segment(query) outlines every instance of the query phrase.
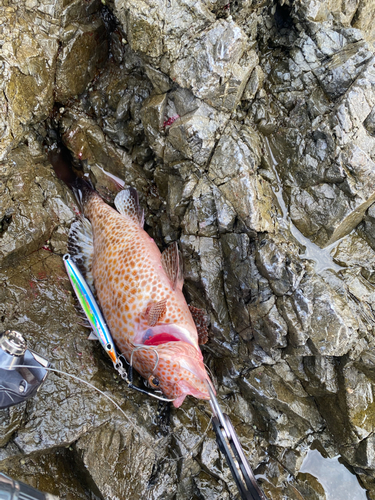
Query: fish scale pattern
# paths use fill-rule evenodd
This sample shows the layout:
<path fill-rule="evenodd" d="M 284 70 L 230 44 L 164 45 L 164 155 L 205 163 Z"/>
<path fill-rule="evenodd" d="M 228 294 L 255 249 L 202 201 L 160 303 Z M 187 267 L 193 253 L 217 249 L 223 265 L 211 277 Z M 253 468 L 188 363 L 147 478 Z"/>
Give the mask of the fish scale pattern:
<path fill-rule="evenodd" d="M 179 407 L 187 393 L 205 399 L 209 399 L 205 382 L 208 377 L 204 368 L 202 355 L 198 345 L 198 336 L 194 321 L 180 289 L 175 289 L 163 268 L 160 252 L 155 243 L 140 225 L 139 210 L 131 203 L 129 215 L 121 214 L 106 204 L 96 192 L 86 198 L 84 212 L 92 224 L 94 252 L 92 263 L 92 273 L 98 300 L 117 347 L 129 361 L 133 350 L 133 366 L 142 376 L 151 381 L 158 378 L 158 385 L 169 398 L 177 398 L 174 405 Z M 172 333 L 178 337 L 181 330 L 185 335 L 177 342 L 169 342 L 155 346 L 143 346 L 142 336 L 143 332 L 150 332 L 149 315 L 150 306 L 164 301 L 165 312 L 155 326 L 157 332 Z"/>

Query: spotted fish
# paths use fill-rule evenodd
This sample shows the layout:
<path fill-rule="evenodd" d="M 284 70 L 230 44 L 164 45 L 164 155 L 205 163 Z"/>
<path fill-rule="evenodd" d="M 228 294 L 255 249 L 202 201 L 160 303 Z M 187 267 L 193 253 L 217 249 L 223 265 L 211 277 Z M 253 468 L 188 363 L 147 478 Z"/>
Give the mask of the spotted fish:
<path fill-rule="evenodd" d="M 132 188 L 123 189 L 115 198 L 116 210 L 111 207 L 84 181 L 78 180 L 81 203 L 85 218 L 72 223 L 69 238 L 69 252 L 77 264 L 84 269 L 87 281 L 94 288 L 99 303 L 113 338 L 119 350 L 141 375 L 154 387 L 160 388 L 168 398 L 174 399 L 174 406 L 179 407 L 187 395 L 192 395 L 200 399 L 210 399 L 206 384 L 208 379 L 199 345 L 208 339 L 201 311 L 188 306 L 182 292 L 183 280 L 180 257 L 177 244 L 173 244 L 161 254 L 155 242 L 143 229 L 143 211 L 140 207 L 136 190 Z M 199 327 L 200 340 L 195 322 L 192 313 Z"/>

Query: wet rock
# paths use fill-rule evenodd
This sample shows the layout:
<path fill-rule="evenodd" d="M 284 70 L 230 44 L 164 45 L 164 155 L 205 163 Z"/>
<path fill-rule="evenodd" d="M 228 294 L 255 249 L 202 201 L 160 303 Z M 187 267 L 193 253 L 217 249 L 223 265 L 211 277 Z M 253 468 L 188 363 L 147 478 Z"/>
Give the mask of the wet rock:
<path fill-rule="evenodd" d="M 260 66 L 257 65 L 251 73 L 250 77 L 245 87 L 244 92 L 242 96 L 242 100 L 247 101 L 253 100 L 257 92 L 262 86 L 264 81 L 265 76 L 263 71 Z"/>
<path fill-rule="evenodd" d="M 2 11 L 2 51 L 4 62 L 2 69 L 2 97 L 0 101 L 3 110 L 0 128 L 1 134 L 1 145 L 0 158 L 4 159 L 11 147 L 16 147 L 30 124 L 35 124 L 46 119 L 50 113 L 57 93 L 59 100 L 65 101 L 81 92 L 107 57 L 107 37 L 103 24 L 97 14 L 100 4 L 98 0 L 82 3 L 76 2 L 38 2 L 18 2 L 16 7 L 8 7 Z"/>
<path fill-rule="evenodd" d="M 346 267 L 361 268 L 365 265 L 366 269 L 371 272 L 374 268 L 375 264 L 375 252 L 363 238 L 356 232 L 352 232 L 351 234 L 341 239 L 334 249 L 333 255 L 335 260 Z"/>
<path fill-rule="evenodd" d="M 292 347 L 305 346 L 309 337 L 308 332 L 308 325 L 309 325 L 312 312 L 312 304 L 300 289 L 297 289 L 294 293 L 289 296 L 278 297 L 277 304 L 279 309 L 288 327 L 289 341 Z"/>
<path fill-rule="evenodd" d="M 24 11 L 22 16 L 18 15 L 16 7 L 9 7 L 1 12 L 2 37 L 2 48 L 3 64 L 1 70 L 1 84 L 2 96 L 0 100 L 2 118 L 0 122 L 1 140 L 0 159 L 4 159 L 11 147 L 16 147 L 28 125 L 45 119 L 52 108 L 53 103 L 54 75 L 58 47 L 57 30 L 54 26 L 50 26 L 50 34 L 46 33 L 40 25 L 44 19 L 39 12 L 35 15 Z"/>
<path fill-rule="evenodd" d="M 258 60 L 255 51 L 244 53 L 247 38 L 240 28 L 233 22 L 219 20 L 207 31 L 198 37 L 185 47 L 183 52 L 172 66 L 171 71 L 171 78 L 182 87 L 191 89 L 194 94 L 212 106 L 223 111 L 233 111 L 239 102 L 248 79 Z"/>
<path fill-rule="evenodd" d="M 299 473 L 296 479 L 299 487 L 298 490 L 302 495 L 306 495 L 306 497 L 318 500 L 326 500 L 326 496 L 325 491 L 323 487 L 319 482 L 313 475 L 306 473 Z"/>
<path fill-rule="evenodd" d="M 167 163 L 184 160 L 191 160 L 201 166 L 205 165 L 211 155 L 217 141 L 224 128 L 229 117 L 201 101 L 196 100 L 196 109 L 183 115 L 175 120 L 169 128 L 166 140 L 166 146 L 164 154 L 164 161 Z"/>
<path fill-rule="evenodd" d="M 351 28 L 338 30 L 319 28 L 310 37 L 302 34 L 292 50 L 287 69 L 283 69 L 281 75 L 301 84 L 293 102 L 288 92 L 281 92 L 284 103 L 290 110 L 283 129 L 279 129 L 279 134 L 270 138 L 279 165 L 282 178 L 287 182 L 291 218 L 298 228 L 313 241 L 322 246 L 332 243 L 351 231 L 362 219 L 366 210 L 373 202 L 371 150 L 373 150 L 372 138 L 366 129 L 370 121 L 364 122 L 371 112 L 373 96 L 368 84 L 373 78 L 371 61 L 373 57 L 360 32 Z M 321 87 L 331 100 L 345 94 L 336 109 L 319 91 Z M 287 153 L 288 161 L 278 156 L 280 147 Z M 280 96 L 280 82 L 273 86 L 275 95 Z M 362 57 L 358 65 L 352 66 L 352 57 Z M 307 108 L 303 99 L 308 95 L 309 99 Z M 322 112 L 327 115 L 328 121 L 322 118 Z M 355 138 L 352 131 L 358 126 Z M 296 117 L 299 121 L 296 127 Z"/>
<path fill-rule="evenodd" d="M 65 145 L 72 153 L 74 157 L 84 162 L 87 166 L 87 172 L 92 173 L 95 184 L 105 197 L 111 190 L 115 191 L 119 189 L 118 178 L 128 184 L 138 184 L 138 189 L 142 190 L 143 186 L 139 180 L 143 177 L 140 167 L 132 163 L 130 155 L 123 149 L 118 147 L 103 131 L 95 121 L 79 109 L 73 109 L 65 111 L 59 122 L 61 129 L 63 141 Z"/>
<path fill-rule="evenodd" d="M 357 9 L 353 18 L 353 27 L 360 29 L 364 35 L 370 42 L 373 41 L 375 34 L 373 25 L 371 21 L 373 17 L 374 13 L 374 7 L 371 1 L 366 1 L 362 3 L 359 3 Z"/>
<path fill-rule="evenodd" d="M 164 138 L 161 134 L 164 129 L 164 125 L 166 110 L 166 104 L 167 98 L 166 94 L 159 94 L 149 98 L 143 103 L 141 115 L 143 125 L 148 142 L 157 156 L 163 157 L 165 142 Z"/>
<path fill-rule="evenodd" d="M 104 24 L 100 18 L 96 18 L 95 20 L 91 19 L 89 24 L 70 25 L 64 37 L 62 48 L 59 54 L 56 71 L 55 94 L 56 101 L 64 104 L 70 97 L 78 95 L 84 91 L 87 85 L 93 78 L 98 70 L 103 66 L 107 59 L 108 55 L 108 43 L 107 36 Z"/>
<path fill-rule="evenodd" d="M 304 275 L 305 271 L 303 264 L 295 257 L 296 248 L 289 244 L 290 243 L 269 239 L 263 239 L 258 246 L 256 255 L 258 268 L 264 277 L 269 281 L 274 293 L 278 296 L 283 296 L 288 295 L 295 291 Z"/>
<path fill-rule="evenodd" d="M 370 433 L 372 433 L 374 429 L 373 400 L 373 385 L 371 380 L 361 371 L 357 369 L 355 365 L 349 363 L 344 370 L 346 397 L 346 401 L 348 412 L 349 421 L 356 436 L 358 441 L 368 437 Z M 361 449 L 363 450 L 366 445 L 364 443 Z"/>
<path fill-rule="evenodd" d="M 21 426 L 23 421 L 25 409 L 25 403 L 20 405 L 14 406 L 7 409 L 2 409 L 0 412 L 1 425 L 0 446 L 2 448 L 9 442 L 12 437 Z"/>
<path fill-rule="evenodd" d="M 109 426 L 99 427 L 92 433 L 82 437 L 75 445 L 76 450 L 80 457 L 85 468 L 91 472 L 93 479 L 104 497 L 109 498 L 116 496 L 121 497 L 128 495 L 144 496 L 147 490 L 151 490 L 144 498 L 155 498 L 162 497 L 167 499 L 174 498 L 176 485 L 175 481 L 177 462 L 169 459 L 163 463 L 155 459 L 155 455 L 148 443 L 142 443 L 146 438 L 149 443 L 151 438 L 145 435 L 139 440 L 134 438 L 133 429 L 126 424 L 116 424 L 112 422 Z M 167 449 L 163 449 L 163 454 L 168 453 Z M 109 476 L 113 481 L 108 481 Z M 125 476 L 127 480 L 123 481 Z"/>
<path fill-rule="evenodd" d="M 8 460 L 2 463 L 2 469 L 4 473 L 44 492 L 50 493 L 67 500 L 85 500 L 88 498 L 100 498 L 100 493 L 93 483 L 82 468 L 74 455 L 71 447 L 67 448 L 62 448 L 49 452 L 35 456 L 32 455 L 25 458 L 16 457 Z"/>
<path fill-rule="evenodd" d="M 52 373 L 35 399 L 1 416 L 4 426 L 0 459 L 3 469 L 46 490 L 57 476 L 66 498 L 84 498 L 85 491 L 102 498 L 133 496 L 148 498 L 232 498 L 236 488 L 210 431 L 206 404 L 187 400 L 181 409 L 171 411 L 171 423 L 158 428 L 157 405 L 120 384 L 99 347 L 86 341 L 87 333 L 79 326 L 60 259 L 47 251 L 65 252 L 68 227 L 73 217 L 71 197 L 52 172 L 40 142 L 45 141 L 57 155 L 60 136 L 70 151 L 75 170 L 89 174 L 101 194 L 110 201 L 123 182 L 137 188 L 146 211 L 146 229 L 162 248 L 171 241 L 180 240 L 185 262 L 185 293 L 191 304 L 207 309 L 211 320 L 210 338 L 203 350 L 218 389 L 220 402 L 233 421 L 250 462 L 262 476 L 269 498 L 325 498 L 318 482 L 298 470 L 308 447 L 319 438 L 332 457 L 340 451 L 370 489 L 374 487 L 372 398 L 374 375 L 374 217 L 373 56 L 364 38 L 371 39 L 371 2 L 339 4 L 324 0 L 279 3 L 179 1 L 171 3 L 115 0 L 112 5 L 117 19 L 105 7 L 98 18 L 99 2 L 55 2 L 30 0 L 4 10 L 2 55 L 4 59 L 0 126 L 2 159 L 1 172 L 0 255 L 2 259 L 0 323 L 24 331 L 31 346 L 52 360 L 52 364 L 94 383 L 123 407 L 124 415 L 82 383 Z M 322 246 L 339 241 L 323 253 L 330 261 L 329 268 L 318 261 L 322 256 L 307 238 Z M 75 471 L 65 467 L 73 460 Z"/>
<path fill-rule="evenodd" d="M 374 229 L 375 215 L 375 206 L 372 204 L 366 213 L 362 223 L 358 227 L 358 231 L 361 235 L 371 246 L 373 249 L 375 246 L 375 233 Z"/>
<path fill-rule="evenodd" d="M 322 426 L 321 417 L 313 402 L 309 397 L 298 380 L 285 362 L 280 362 L 271 367 L 260 367 L 254 370 L 239 383 L 244 398 L 251 400 L 253 405 L 257 408 L 270 423 L 269 432 L 269 442 L 284 447 L 293 447 L 301 432 L 305 435 L 309 428 L 318 429 Z"/>
<path fill-rule="evenodd" d="M 186 161 L 174 165 L 173 171 L 168 174 L 167 210 L 172 224 L 175 229 L 179 228 L 181 221 L 190 202 L 199 179 L 198 174 L 199 170 L 197 165 L 193 164 L 192 162 Z"/>
<path fill-rule="evenodd" d="M 229 316 L 224 297 L 224 291 L 222 271 L 222 254 L 220 245 L 217 239 L 206 237 L 200 237 L 187 235 L 183 235 L 180 240 L 185 264 L 186 262 L 186 280 L 195 283 L 195 286 L 202 287 L 208 304 L 215 316 L 210 320 L 214 329 L 220 337 L 224 338 L 226 342 L 232 342 L 232 337 L 229 324 Z"/>
<path fill-rule="evenodd" d="M 329 62 L 323 67 L 315 69 L 314 73 L 323 89 L 331 99 L 336 99 L 347 91 L 353 82 L 363 71 L 372 59 L 372 54 L 368 49 L 365 43 L 358 42 L 353 44 L 349 44 L 341 51 L 333 55 Z"/>
<path fill-rule="evenodd" d="M 13 264 L 26 255 L 42 247 L 54 232 L 55 227 L 59 224 L 65 227 L 65 235 L 74 217 L 72 209 L 72 198 L 67 196 L 54 174 L 47 160 L 33 157 L 26 145 L 22 145 L 10 155 L 7 163 L 2 166 L 2 207 L 0 217 L 2 221 L 2 227 L 0 243 L 0 254 L 3 266 Z"/>
<path fill-rule="evenodd" d="M 248 235 L 243 234 L 223 234 L 220 239 L 222 247 L 225 267 L 224 278 L 226 299 L 230 316 L 235 329 L 244 339 L 251 339 L 253 335 L 249 309 L 249 303 L 256 302 L 259 284 L 253 277 L 257 270 L 251 255 L 252 251 Z"/>
<path fill-rule="evenodd" d="M 173 61 L 179 53 L 181 49 L 193 34 L 200 31 L 215 20 L 213 15 L 202 1 L 197 2 L 189 2 L 188 8 L 184 10 L 184 3 L 179 1 L 168 7 L 157 0 L 153 0 L 151 4 L 147 4 L 142 0 L 129 4 L 121 0 L 117 0 L 114 4 L 114 11 L 119 20 L 124 27 L 127 34 L 129 44 L 134 51 L 141 54 L 157 65 L 161 63 L 168 68 L 169 58 Z M 166 61 L 159 61 L 166 52 Z"/>
<path fill-rule="evenodd" d="M 360 325 L 357 318 L 356 309 L 345 286 L 332 273 L 326 272 L 323 279 L 316 277 L 310 283 L 305 282 L 301 288 L 308 295 L 313 296 L 313 311 L 309 331 L 309 335 L 316 349 L 324 356 L 341 356 L 349 351 L 354 345 L 358 336 Z"/>
<path fill-rule="evenodd" d="M 307 356 L 303 358 L 303 368 L 308 380 L 304 386 L 308 393 L 318 398 L 331 394 L 336 394 L 339 390 L 339 376 L 337 368 L 337 363 L 333 357 L 323 356 Z"/>
<path fill-rule="evenodd" d="M 160 71 L 151 66 L 146 64 L 144 67 L 146 73 L 154 88 L 154 91 L 158 94 L 163 94 L 171 90 L 172 86 L 172 82 L 169 77 Z"/>
<path fill-rule="evenodd" d="M 240 27 L 231 20 L 216 20 L 204 2 L 192 3 L 181 17 L 182 4 L 177 3 L 166 9 L 155 0 L 150 11 L 142 1 L 130 6 L 120 0 L 115 3 L 115 11 L 127 32 L 131 48 L 142 56 L 146 62 L 152 61 L 154 65 L 182 87 L 191 89 L 195 95 L 218 109 L 232 111 L 239 101 L 251 72 L 257 63 L 256 51 L 246 51 L 247 37 Z"/>
<path fill-rule="evenodd" d="M 374 436 L 372 435 L 367 438 L 362 440 L 356 450 L 355 465 L 362 468 L 367 469 L 374 469 L 375 465 L 375 457 L 374 440 Z"/>
<path fill-rule="evenodd" d="M 276 301 L 274 296 L 267 301 L 249 308 L 253 320 L 252 323 L 252 328 L 255 341 L 265 352 L 277 359 L 277 355 L 272 353 L 272 349 L 286 347 L 287 343 L 286 337 L 287 333 L 287 326 L 284 320 L 280 315 L 276 306 Z"/>
<path fill-rule="evenodd" d="M 216 211 L 216 206 L 210 183 L 207 183 L 206 179 L 202 178 L 198 182 L 192 194 L 192 200 L 181 223 L 183 229 L 185 234 L 212 237 L 217 236 Z"/>
<path fill-rule="evenodd" d="M 268 184 L 262 177 L 255 175 L 260 162 L 260 149 L 259 140 L 254 130 L 246 126 L 241 127 L 231 122 L 227 126 L 216 147 L 209 166 L 208 177 L 216 186 L 228 205 L 237 213 L 249 230 L 273 232 L 273 224 L 270 212 L 272 204 L 272 193 Z"/>

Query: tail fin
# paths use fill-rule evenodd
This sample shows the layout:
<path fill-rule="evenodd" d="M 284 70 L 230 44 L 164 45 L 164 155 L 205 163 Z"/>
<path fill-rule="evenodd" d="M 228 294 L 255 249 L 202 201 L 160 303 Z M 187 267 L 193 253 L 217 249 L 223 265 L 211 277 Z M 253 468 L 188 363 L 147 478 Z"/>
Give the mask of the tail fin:
<path fill-rule="evenodd" d="M 77 202 L 81 211 L 84 212 L 84 207 L 88 200 L 91 195 L 96 192 L 90 181 L 77 176 L 76 178 L 71 184 L 71 188 L 75 196 Z"/>

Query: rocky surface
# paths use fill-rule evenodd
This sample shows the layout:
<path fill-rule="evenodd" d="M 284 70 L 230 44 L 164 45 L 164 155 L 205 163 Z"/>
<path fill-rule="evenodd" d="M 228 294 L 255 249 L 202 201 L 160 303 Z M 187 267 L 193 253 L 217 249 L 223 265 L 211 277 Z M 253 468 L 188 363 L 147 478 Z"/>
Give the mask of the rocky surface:
<path fill-rule="evenodd" d="M 49 358 L 54 368 L 80 377 L 82 381 L 52 372 L 36 397 L 21 406 L 1 411 L 0 468 L 18 479 L 65 498 L 238 499 L 235 486 L 210 430 L 208 404 L 191 399 L 176 411 L 129 390 L 120 382 L 100 348 L 87 340 L 88 332 L 81 324 L 62 263 L 69 228 L 78 208 L 64 180 L 68 180 L 67 164 L 89 176 L 102 196 L 110 202 L 123 183 L 137 187 L 146 216 L 146 228 L 161 248 L 178 239 L 184 259 L 185 291 L 189 304 L 206 309 L 210 319 L 209 341 L 202 350 L 212 372 L 221 404 L 231 418 L 250 461 L 269 499 L 329 498 L 317 478 L 299 469 L 311 446 L 325 456 L 340 455 L 371 497 L 375 499 L 375 375 L 374 338 L 375 316 L 375 95 L 373 2 L 296 1 L 148 0 L 78 1 L 20 0 L 3 4 L 0 27 L 1 62 L 0 123 L 0 318 L 2 329 L 13 328 L 23 332 L 31 348 Z M 91 383 L 105 394 L 100 394 L 85 383 Z"/>

